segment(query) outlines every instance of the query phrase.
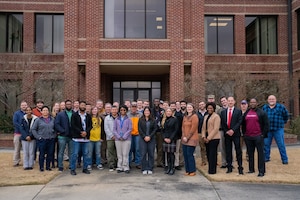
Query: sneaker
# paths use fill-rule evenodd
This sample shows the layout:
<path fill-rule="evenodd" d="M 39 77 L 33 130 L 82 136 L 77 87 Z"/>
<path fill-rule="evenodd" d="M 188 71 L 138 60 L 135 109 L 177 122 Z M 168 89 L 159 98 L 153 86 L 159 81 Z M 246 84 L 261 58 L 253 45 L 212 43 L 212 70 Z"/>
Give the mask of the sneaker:
<path fill-rule="evenodd" d="M 150 174 L 150 175 L 154 173 L 150 170 L 148 170 L 148 174 Z"/>
<path fill-rule="evenodd" d="M 87 170 L 91 171 L 92 169 L 91 165 L 88 165 L 87 168 Z"/>
<path fill-rule="evenodd" d="M 115 169 L 111 168 L 110 167 L 109 172 L 113 172 L 114 170 Z"/>
<path fill-rule="evenodd" d="M 146 170 L 145 170 L 141 172 L 143 173 L 141 174 L 145 175 L 149 172 Z"/>
<path fill-rule="evenodd" d="M 102 168 L 104 167 L 100 164 L 96 166 L 98 167 L 97 168 L 100 170 L 104 169 Z"/>
<path fill-rule="evenodd" d="M 59 168 L 59 171 L 62 172 L 63 170 L 63 168 Z"/>

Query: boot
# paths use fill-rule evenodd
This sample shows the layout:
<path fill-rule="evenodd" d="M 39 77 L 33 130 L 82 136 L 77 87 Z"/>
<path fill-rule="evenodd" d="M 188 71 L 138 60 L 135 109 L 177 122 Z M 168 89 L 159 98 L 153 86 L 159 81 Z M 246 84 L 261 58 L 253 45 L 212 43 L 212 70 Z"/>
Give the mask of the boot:
<path fill-rule="evenodd" d="M 168 166 L 164 168 L 166 168 L 165 174 L 169 174 L 171 170 L 171 167 L 169 154 L 168 152 L 167 158 L 167 162 Z"/>
<path fill-rule="evenodd" d="M 172 153 L 170 153 L 170 170 L 169 175 L 173 175 L 175 172 L 174 164 L 175 160 L 175 155 Z"/>

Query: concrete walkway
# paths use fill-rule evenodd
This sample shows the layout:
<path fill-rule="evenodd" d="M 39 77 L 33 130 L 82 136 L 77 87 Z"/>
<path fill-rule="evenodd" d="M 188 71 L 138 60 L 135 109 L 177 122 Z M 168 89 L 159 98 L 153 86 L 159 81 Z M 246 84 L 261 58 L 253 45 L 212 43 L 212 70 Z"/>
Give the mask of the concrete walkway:
<path fill-rule="evenodd" d="M 259 184 L 234 183 L 222 182 L 211 182 L 198 173 L 197 176 L 192 177 L 184 176 L 183 171 L 178 171 L 174 176 L 165 175 L 160 167 L 153 175 L 142 175 L 139 171 L 135 169 L 129 174 L 110 172 L 106 169 L 102 170 L 93 170 L 90 175 L 83 174 L 78 170 L 77 176 L 71 176 L 68 171 L 64 172 L 49 183 L 45 185 L 17 186 L 9 187 L 0 187 L 0 199 L 28 200 L 33 199 L 37 200 L 52 199 L 74 200 L 77 199 L 86 199 L 129 200 L 137 200 L 141 199 L 146 200 L 172 199 L 173 200 L 178 199 L 183 200 L 204 199 L 215 200 L 213 199 L 238 200 L 243 199 L 247 200 L 260 199 L 270 199 L 274 200 L 285 199 L 299 199 L 299 195 L 300 185 L 281 185 Z"/>

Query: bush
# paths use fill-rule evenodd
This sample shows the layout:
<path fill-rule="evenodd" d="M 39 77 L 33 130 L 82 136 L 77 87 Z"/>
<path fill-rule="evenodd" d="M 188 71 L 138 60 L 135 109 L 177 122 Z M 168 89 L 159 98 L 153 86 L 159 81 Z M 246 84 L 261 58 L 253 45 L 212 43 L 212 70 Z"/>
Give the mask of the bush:
<path fill-rule="evenodd" d="M 289 131 L 292 135 L 293 134 L 300 136 L 300 116 L 297 117 L 291 121 L 291 123 Z"/>
<path fill-rule="evenodd" d="M 0 117 L 0 132 L 3 133 L 13 133 L 13 132 L 14 128 L 13 130 L 12 116 L 4 115 L 6 114 L 1 114 Z"/>

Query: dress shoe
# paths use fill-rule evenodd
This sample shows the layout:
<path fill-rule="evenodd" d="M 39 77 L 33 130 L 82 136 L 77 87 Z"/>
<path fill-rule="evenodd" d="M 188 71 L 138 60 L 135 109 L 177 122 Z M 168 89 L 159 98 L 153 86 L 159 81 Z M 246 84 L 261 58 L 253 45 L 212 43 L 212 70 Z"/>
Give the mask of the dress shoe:
<path fill-rule="evenodd" d="M 260 172 L 258 175 L 258 177 L 263 177 L 264 175 L 265 174 Z"/>
<path fill-rule="evenodd" d="M 137 165 L 136 167 L 137 169 L 141 169 L 141 165 Z"/>
<path fill-rule="evenodd" d="M 83 169 L 83 171 L 82 172 L 86 174 L 90 174 L 90 171 L 87 169 Z"/>
<path fill-rule="evenodd" d="M 270 162 L 270 159 L 265 159 L 265 162 Z"/>
<path fill-rule="evenodd" d="M 76 171 L 75 170 L 71 170 L 70 173 L 72 175 L 76 175 Z"/>
<path fill-rule="evenodd" d="M 118 168 L 117 173 L 119 173 L 123 172 L 123 171 L 119 169 Z"/>
<path fill-rule="evenodd" d="M 281 163 L 284 165 L 287 165 L 288 163 L 288 161 L 286 161 Z"/>
<path fill-rule="evenodd" d="M 21 164 L 18 163 L 13 165 L 15 167 L 17 167 Z"/>
<path fill-rule="evenodd" d="M 40 171 L 43 172 L 44 170 L 44 168 L 40 168 Z"/>
<path fill-rule="evenodd" d="M 232 168 L 228 168 L 226 173 L 232 173 Z"/>
<path fill-rule="evenodd" d="M 175 171 L 175 169 L 173 168 L 171 169 L 170 170 L 168 174 L 170 175 L 174 175 Z"/>
<path fill-rule="evenodd" d="M 131 172 L 128 170 L 123 171 L 127 174 L 129 174 Z"/>
<path fill-rule="evenodd" d="M 254 171 L 249 171 L 246 173 L 250 174 L 256 172 Z"/>
<path fill-rule="evenodd" d="M 181 167 L 180 166 L 176 166 L 175 169 L 177 170 L 181 170 Z"/>
<path fill-rule="evenodd" d="M 52 171 L 52 169 L 50 168 L 46 168 L 47 171 Z"/>
<path fill-rule="evenodd" d="M 223 166 L 223 165 L 219 168 L 227 168 L 227 166 Z"/>
<path fill-rule="evenodd" d="M 243 175 L 244 174 L 242 169 L 239 169 L 239 175 Z"/>

